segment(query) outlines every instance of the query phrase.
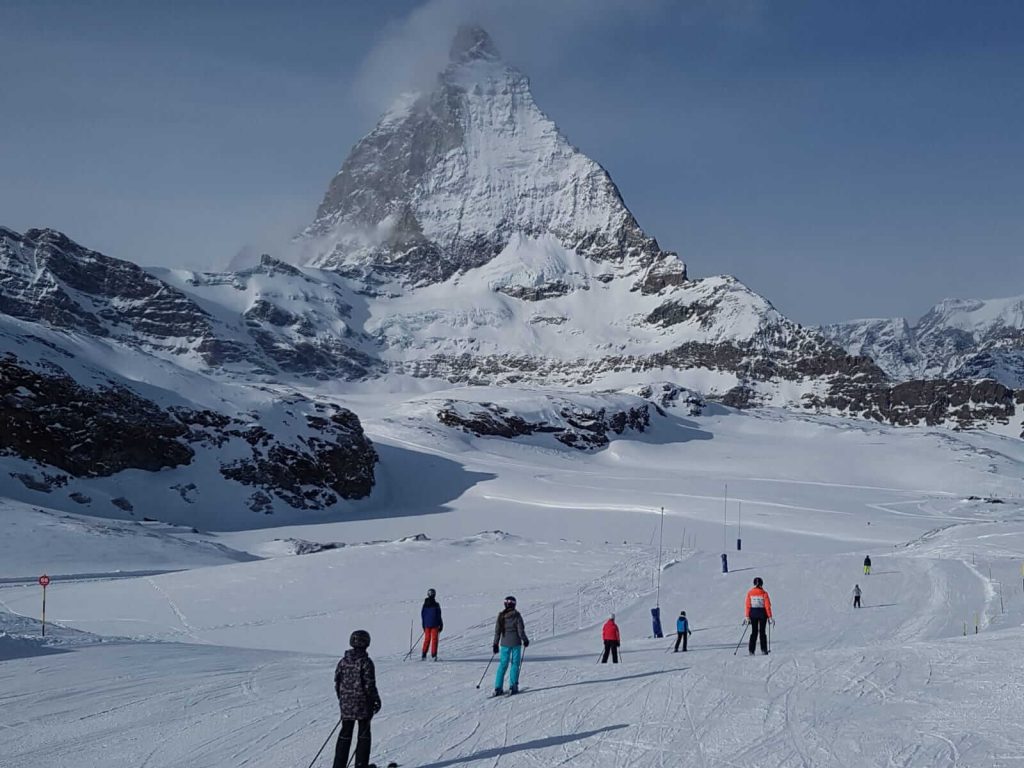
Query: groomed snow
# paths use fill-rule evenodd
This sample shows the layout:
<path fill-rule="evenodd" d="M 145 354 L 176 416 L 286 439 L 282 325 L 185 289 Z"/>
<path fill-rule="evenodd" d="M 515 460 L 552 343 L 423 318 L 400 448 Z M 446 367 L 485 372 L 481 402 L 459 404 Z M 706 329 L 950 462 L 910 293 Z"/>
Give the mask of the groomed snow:
<path fill-rule="evenodd" d="M 714 766 L 1019 765 L 1020 644 L 1024 607 L 1019 568 L 1024 554 L 1024 448 L 1015 440 L 795 417 L 780 411 L 663 417 L 650 432 L 591 454 L 468 434 L 393 411 L 395 403 L 366 399 L 367 428 L 382 455 L 382 494 L 361 520 L 219 534 L 217 543 L 273 558 L 128 579 L 51 584 L 47 613 L 60 627 L 51 641 L 32 640 L 40 588 L 22 584 L 0 586 L 1 610 L 0 643 L 0 756 L 20 768 L 139 766 L 307 765 L 336 720 L 330 676 L 350 631 L 369 628 L 384 707 L 374 724 L 376 762 L 413 766 Z M 476 690 L 488 659 L 492 618 L 506 593 L 517 594 L 531 635 L 519 698 L 487 701 L 493 666 Z M 772 656 L 732 655 L 741 635 L 742 597 L 754 575 L 763 576 L 776 609 Z M 446 615 L 439 663 L 403 660 L 425 588 L 436 587 Z M 659 597 L 666 630 L 684 608 L 695 630 L 686 656 L 668 653 L 671 638 L 651 639 L 649 610 Z M 600 623 L 615 610 L 623 633 L 623 664 L 598 666 Z M 291 537 L 347 545 L 317 554 L 286 556 L 277 540 Z M 665 506 L 663 569 L 657 569 L 661 506 Z M 853 584 L 864 588 L 864 609 L 850 607 Z M 729 484 L 728 528 L 722 528 L 725 484 Z M 871 577 L 860 571 L 865 553 L 875 560 Z M 719 571 L 722 548 L 729 553 L 730 574 Z"/>

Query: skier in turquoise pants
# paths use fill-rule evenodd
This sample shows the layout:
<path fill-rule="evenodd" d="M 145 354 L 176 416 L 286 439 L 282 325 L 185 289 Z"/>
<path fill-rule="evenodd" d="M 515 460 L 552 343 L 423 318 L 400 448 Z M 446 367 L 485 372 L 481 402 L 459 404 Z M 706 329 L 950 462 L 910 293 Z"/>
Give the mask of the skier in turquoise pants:
<path fill-rule="evenodd" d="M 495 678 L 494 696 L 502 696 L 506 670 L 509 674 L 509 693 L 513 695 L 518 693 L 519 677 L 523 649 L 529 645 L 522 616 L 516 609 L 516 598 L 508 595 L 504 602 L 504 609 L 498 614 L 492 648 L 493 653 L 500 653 L 500 659 Z"/>

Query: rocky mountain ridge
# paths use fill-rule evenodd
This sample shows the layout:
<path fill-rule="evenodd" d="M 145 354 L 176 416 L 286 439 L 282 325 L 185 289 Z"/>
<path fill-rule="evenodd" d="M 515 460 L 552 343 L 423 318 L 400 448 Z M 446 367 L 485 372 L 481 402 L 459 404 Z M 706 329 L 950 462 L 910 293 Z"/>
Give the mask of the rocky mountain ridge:
<path fill-rule="evenodd" d="M 450 61 L 433 91 L 403 100 L 351 151 L 301 240 L 308 263 L 297 265 L 266 256 L 250 269 L 216 273 L 143 267 L 90 250 L 55 230 L 0 231 L 0 494 L 54 506 L 53 495 L 114 517 L 139 514 L 141 498 L 167 520 L 187 522 L 194 503 L 222 515 L 222 526 L 251 525 L 254 513 L 345 513 L 374 488 L 377 454 L 345 395 L 378 387 L 412 394 L 464 385 L 492 387 L 486 400 L 458 396 L 416 405 L 418 419 L 480 436 L 549 440 L 561 449 L 600 450 L 623 434 L 638 438 L 669 410 L 697 417 L 711 400 L 733 408 L 777 406 L 899 424 L 989 428 L 1018 436 L 1024 384 L 1020 379 L 975 380 L 1015 366 L 1021 327 L 1013 306 L 949 306 L 915 327 L 894 322 L 818 330 L 796 324 L 732 276 L 691 278 L 681 260 L 641 229 L 605 170 L 571 145 L 534 103 L 526 77 L 501 61 L 486 32 L 468 27 L 457 34 Z M 949 379 L 898 381 L 907 373 L 929 377 L 948 368 Z"/>
<path fill-rule="evenodd" d="M 934 306 L 914 324 L 903 318 L 858 320 L 822 327 L 824 334 L 851 354 L 870 356 L 892 378 L 898 381 L 946 377 L 956 379 L 993 379 L 1010 388 L 1024 388 L 1024 295 L 1003 299 L 978 300 L 972 299 L 947 299 Z"/>
<path fill-rule="evenodd" d="M 308 263 L 363 281 L 368 291 L 384 293 L 439 283 L 496 259 L 517 238 L 551 237 L 564 248 L 601 265 L 606 274 L 629 278 L 634 289 L 649 294 L 686 279 L 685 264 L 641 230 L 605 169 L 568 143 L 555 124 L 536 106 L 526 76 L 502 61 L 492 40 L 482 28 L 460 27 L 452 45 L 449 63 L 430 92 L 404 95 L 365 138 L 358 142 L 331 183 L 314 220 L 301 237 Z M 530 287 L 533 291 L 512 289 L 522 298 L 563 295 L 575 286 L 552 279 Z"/>

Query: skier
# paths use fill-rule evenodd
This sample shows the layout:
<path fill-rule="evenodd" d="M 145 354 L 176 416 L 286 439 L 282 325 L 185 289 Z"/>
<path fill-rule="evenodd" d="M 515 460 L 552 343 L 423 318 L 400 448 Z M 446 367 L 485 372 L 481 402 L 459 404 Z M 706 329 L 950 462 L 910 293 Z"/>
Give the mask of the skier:
<path fill-rule="evenodd" d="M 856 609 L 861 607 L 861 588 L 856 583 L 853 592 L 853 605 Z"/>
<path fill-rule="evenodd" d="M 618 663 L 618 648 L 620 644 L 620 634 L 619 629 L 615 621 L 615 615 L 613 612 L 604 625 L 602 631 L 602 637 L 604 644 L 604 649 L 601 663 L 607 663 L 610 653 L 612 658 L 613 663 Z"/>
<path fill-rule="evenodd" d="M 504 608 L 497 616 L 492 650 L 494 654 L 501 653 L 495 679 L 494 696 L 503 695 L 504 678 L 507 670 L 509 671 L 510 694 L 514 695 L 518 693 L 519 676 L 522 657 L 522 649 L 529 645 L 522 616 L 516 609 L 516 598 L 508 595 L 504 601 Z"/>
<path fill-rule="evenodd" d="M 679 651 L 680 642 L 682 642 L 682 648 L 683 652 L 687 652 L 687 642 L 688 636 L 691 632 L 688 626 L 688 621 L 685 611 L 681 611 L 676 623 L 677 632 L 677 636 L 674 649 L 674 653 Z"/>
<path fill-rule="evenodd" d="M 865 556 L 863 564 L 864 566 L 864 575 L 870 575 L 871 569 L 871 561 L 870 556 Z"/>
<path fill-rule="evenodd" d="M 753 586 L 747 593 L 745 603 L 745 622 L 751 624 L 751 632 L 748 649 L 750 654 L 754 655 L 758 637 L 760 638 L 761 650 L 763 654 L 769 654 L 766 632 L 768 622 L 774 623 L 770 598 L 767 592 L 763 588 L 763 580 L 759 577 L 754 577 Z"/>
<path fill-rule="evenodd" d="M 334 678 L 336 695 L 339 701 L 341 724 L 333 766 L 337 768 L 346 768 L 348 761 L 354 727 L 357 720 L 359 724 L 355 756 L 355 768 L 372 768 L 369 759 L 371 748 L 371 719 L 381 708 L 381 701 L 375 682 L 375 667 L 366 650 L 370 644 L 370 634 L 364 630 L 355 630 L 350 637 L 350 648 L 337 665 Z"/>
<path fill-rule="evenodd" d="M 433 660 L 437 661 L 439 635 L 443 629 L 443 624 L 441 608 L 436 599 L 436 589 L 429 588 L 421 612 L 421 616 L 423 631 L 423 640 L 421 660 L 425 660 L 429 649 Z"/>

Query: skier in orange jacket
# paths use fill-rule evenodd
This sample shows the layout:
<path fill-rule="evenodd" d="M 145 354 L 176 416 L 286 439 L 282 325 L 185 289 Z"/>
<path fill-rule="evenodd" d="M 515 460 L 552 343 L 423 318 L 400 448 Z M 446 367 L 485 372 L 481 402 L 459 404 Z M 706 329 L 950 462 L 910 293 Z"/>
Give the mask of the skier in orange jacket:
<path fill-rule="evenodd" d="M 752 656 L 755 652 L 757 641 L 759 636 L 762 654 L 769 654 L 766 630 L 769 622 L 773 623 L 771 603 L 769 595 L 763 588 L 763 580 L 759 577 L 755 577 L 753 581 L 754 586 L 747 593 L 745 603 L 745 623 L 751 624 L 751 632 L 748 649 Z"/>

